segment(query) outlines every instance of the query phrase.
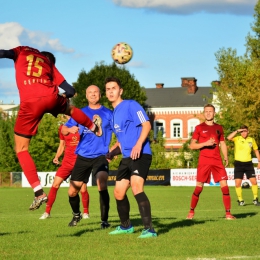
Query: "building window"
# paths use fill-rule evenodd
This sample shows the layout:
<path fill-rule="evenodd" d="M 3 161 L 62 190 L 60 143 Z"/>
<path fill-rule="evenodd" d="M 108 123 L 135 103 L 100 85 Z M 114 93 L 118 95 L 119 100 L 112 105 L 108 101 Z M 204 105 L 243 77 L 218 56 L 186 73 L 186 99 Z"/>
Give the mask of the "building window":
<path fill-rule="evenodd" d="M 181 138 L 183 137 L 183 133 L 182 128 L 183 127 L 182 120 L 172 120 L 171 123 L 171 138 Z"/>
<path fill-rule="evenodd" d="M 192 119 L 188 120 L 188 137 L 191 137 L 194 131 L 196 126 L 199 124 L 200 124 L 200 123 L 199 119 Z"/>
<path fill-rule="evenodd" d="M 159 131 L 161 131 L 163 135 L 164 138 L 165 136 L 165 121 L 163 120 L 156 120 L 155 122 L 154 120 L 154 125 L 153 130 L 154 128 L 154 138 L 156 138 L 158 134 Z"/>

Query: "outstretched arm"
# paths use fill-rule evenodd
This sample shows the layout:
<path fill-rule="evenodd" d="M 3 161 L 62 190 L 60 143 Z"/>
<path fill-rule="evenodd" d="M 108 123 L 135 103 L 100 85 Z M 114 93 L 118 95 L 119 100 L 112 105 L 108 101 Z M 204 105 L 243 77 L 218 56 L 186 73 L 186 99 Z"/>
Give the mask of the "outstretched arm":
<path fill-rule="evenodd" d="M 15 53 L 13 50 L 5 50 L 1 49 L 0 52 L 0 58 L 6 58 L 13 59 L 14 61 Z"/>
<path fill-rule="evenodd" d="M 79 131 L 79 127 L 77 126 L 68 127 L 64 125 L 63 125 L 61 129 L 61 133 L 65 136 L 71 133 L 74 134 L 78 132 Z"/>
<path fill-rule="evenodd" d="M 65 94 L 66 98 L 70 98 L 74 96 L 75 95 L 75 91 L 74 87 L 73 87 L 69 84 L 68 84 L 66 80 L 62 82 L 59 87 L 61 88 L 66 92 L 62 94 Z"/>

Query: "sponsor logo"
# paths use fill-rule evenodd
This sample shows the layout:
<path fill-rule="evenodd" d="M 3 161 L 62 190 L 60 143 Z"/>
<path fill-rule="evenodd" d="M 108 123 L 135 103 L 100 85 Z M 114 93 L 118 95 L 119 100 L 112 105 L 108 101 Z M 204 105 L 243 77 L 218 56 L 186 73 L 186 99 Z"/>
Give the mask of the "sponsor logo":
<path fill-rule="evenodd" d="M 201 131 L 204 133 L 209 132 L 206 130 Z"/>
<path fill-rule="evenodd" d="M 133 171 L 133 173 L 139 174 L 139 172 L 140 171 L 137 170 Z"/>

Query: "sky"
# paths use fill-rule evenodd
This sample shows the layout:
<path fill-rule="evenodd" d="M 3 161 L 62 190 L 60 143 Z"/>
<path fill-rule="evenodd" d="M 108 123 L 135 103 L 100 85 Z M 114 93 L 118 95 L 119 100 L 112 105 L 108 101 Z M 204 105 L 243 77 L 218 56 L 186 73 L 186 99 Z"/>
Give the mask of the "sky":
<path fill-rule="evenodd" d="M 238 55 L 243 55 L 245 51 L 246 36 L 251 32 L 251 26 L 254 21 L 253 17 L 256 0 L 99 0 L 72 0 L 55 1 L 51 0 L 39 1 L 26 0 L 22 1 L 12 0 L 0 0 L 1 11 L 0 20 L 0 49 L 9 49 L 19 46 L 30 46 L 38 49 L 53 52 L 56 57 L 56 66 L 70 84 L 77 81 L 78 75 L 82 70 L 89 71 L 98 63 L 103 62 L 108 65 L 112 64 L 111 51 L 114 45 L 120 42 L 127 42 L 133 48 L 133 58 L 125 66 L 134 77 L 139 81 L 140 85 L 146 88 L 155 88 L 157 83 L 163 83 L 165 87 L 181 87 L 181 77 L 196 77 L 198 87 L 210 86 L 212 81 L 219 79 L 216 69 L 217 63 L 215 55 L 221 48 L 231 48 L 237 50 Z M 14 65 L 12 60 L 6 59 L 0 59 L 0 100 L 5 104 L 19 104 L 19 94 L 16 86 Z"/>

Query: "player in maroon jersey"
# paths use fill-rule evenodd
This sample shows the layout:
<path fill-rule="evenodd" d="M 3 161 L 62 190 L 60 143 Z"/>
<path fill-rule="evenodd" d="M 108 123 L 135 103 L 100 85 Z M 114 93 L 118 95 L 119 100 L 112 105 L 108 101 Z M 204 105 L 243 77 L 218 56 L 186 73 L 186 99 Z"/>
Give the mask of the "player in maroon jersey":
<path fill-rule="evenodd" d="M 75 89 L 71 85 L 67 83 L 65 79 L 55 66 L 55 58 L 52 53 L 38 50 L 27 46 L 21 46 L 8 50 L 0 50 L 0 58 L 8 58 L 14 60 L 16 76 L 16 81 L 20 97 L 20 107 L 14 129 L 15 150 L 22 169 L 27 179 L 34 191 L 35 198 L 29 208 L 31 211 L 39 208 L 41 204 L 47 202 L 47 196 L 44 192 L 40 183 L 34 161 L 28 151 L 30 142 L 32 136 L 36 135 L 39 123 L 45 113 L 50 113 L 55 117 L 59 114 L 65 114 L 69 115 L 80 124 L 86 126 L 92 131 L 99 135 L 100 127 L 92 122 L 81 110 L 69 104 L 69 98 L 73 97 L 75 93 Z M 58 86 L 65 91 L 62 96 L 58 94 Z"/>
<path fill-rule="evenodd" d="M 211 173 L 213 177 L 215 182 L 219 182 L 221 188 L 223 201 L 226 212 L 225 218 L 229 220 L 235 219 L 235 217 L 231 215 L 230 211 L 231 205 L 231 201 L 229 192 L 229 188 L 227 184 L 227 174 L 225 168 L 227 166 L 228 166 L 228 160 L 227 147 L 225 142 L 223 129 L 221 125 L 214 123 L 215 108 L 212 104 L 208 104 L 204 106 L 204 112 L 205 122 L 200 124 L 195 128 L 190 145 L 190 149 L 200 149 L 199 160 L 197 170 L 197 179 L 196 186 L 193 193 L 191 200 L 190 210 L 187 219 L 193 219 L 195 207 L 196 207 L 199 200 L 199 196 L 203 189 L 205 183 L 210 183 Z M 219 145 L 220 146 L 225 162 L 225 166 L 224 167 L 220 153 Z"/>
<path fill-rule="evenodd" d="M 62 162 L 62 164 L 56 173 L 53 183 L 48 195 L 48 199 L 45 211 L 39 219 L 46 219 L 50 217 L 50 213 L 53 205 L 56 199 L 58 189 L 62 183 L 64 181 L 70 176 L 74 166 L 77 156 L 75 153 L 75 151 L 80 139 L 79 128 L 75 126 L 68 128 L 69 134 L 65 136 L 61 133 L 61 129 L 63 125 L 59 126 L 59 133 L 60 143 L 53 161 L 53 164 L 60 165 L 59 158 L 64 152 L 64 156 Z M 87 190 L 87 184 L 83 183 L 83 184 L 80 190 L 81 195 L 82 199 L 83 210 L 83 219 L 89 218 L 89 194 Z M 71 117 L 66 116 L 68 120 Z"/>

